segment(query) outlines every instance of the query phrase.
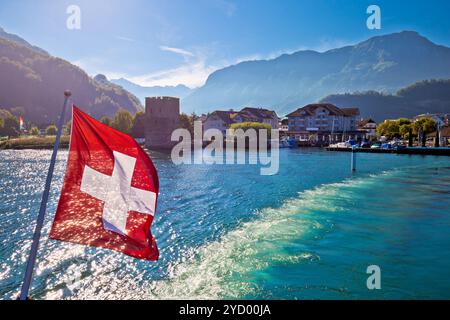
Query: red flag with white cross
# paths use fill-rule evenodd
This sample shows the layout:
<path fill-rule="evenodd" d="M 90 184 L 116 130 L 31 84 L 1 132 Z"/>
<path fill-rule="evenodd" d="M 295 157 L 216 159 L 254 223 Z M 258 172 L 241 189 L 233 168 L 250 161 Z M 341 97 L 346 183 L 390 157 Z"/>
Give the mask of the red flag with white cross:
<path fill-rule="evenodd" d="M 157 260 L 159 255 L 155 240 L 150 229 L 156 209 L 159 185 L 157 172 L 149 156 L 132 137 L 103 124 L 86 114 L 74 106 L 70 147 L 65 178 L 57 210 L 49 238 L 115 250 L 136 258 L 150 260 Z"/>

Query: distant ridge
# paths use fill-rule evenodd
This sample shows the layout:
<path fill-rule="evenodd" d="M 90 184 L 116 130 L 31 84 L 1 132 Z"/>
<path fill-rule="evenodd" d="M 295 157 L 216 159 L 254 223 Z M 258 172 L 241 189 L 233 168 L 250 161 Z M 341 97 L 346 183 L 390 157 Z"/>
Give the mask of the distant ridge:
<path fill-rule="evenodd" d="M 188 87 L 183 85 L 171 86 L 153 86 L 149 87 L 141 86 L 128 80 L 124 78 L 110 80 L 111 82 L 122 87 L 137 96 L 140 100 L 142 104 L 145 104 L 145 97 L 154 96 L 172 96 L 176 97 L 183 98 L 190 94 L 193 90 Z"/>
<path fill-rule="evenodd" d="M 247 61 L 218 70 L 209 76 L 204 86 L 197 89 L 191 89 L 185 86 L 149 87 L 140 86 L 126 79 L 108 80 L 103 74 L 91 79 L 82 69 L 62 59 L 56 58 L 25 40 L 0 28 L 0 108 L 12 109 L 19 108 L 24 110 L 26 119 L 39 124 L 53 123 L 57 119 L 61 105 L 61 92 L 68 88 L 72 90 L 75 103 L 94 116 L 113 115 L 121 107 L 133 113 L 141 109 L 146 96 L 174 96 L 182 98 L 181 107 L 183 112 L 205 113 L 219 109 L 240 108 L 248 106 L 273 108 L 281 117 L 301 106 L 322 100 L 332 102 L 342 107 L 353 106 L 360 107 L 362 116 L 372 116 L 377 119 L 413 115 L 426 112 L 447 112 L 447 98 L 440 90 L 439 97 L 431 97 L 423 90 L 420 96 L 408 95 L 410 84 L 419 82 L 418 86 L 433 90 L 440 86 L 447 88 L 450 77 L 450 48 L 435 44 L 415 31 L 405 31 L 371 38 L 352 46 L 346 46 L 321 53 L 309 50 L 286 54 L 270 60 Z M 445 79 L 436 82 L 431 79 Z"/>
<path fill-rule="evenodd" d="M 264 106 L 273 108 L 280 116 L 306 104 L 316 102 L 329 95 L 350 92 L 374 90 L 391 94 L 412 83 L 428 79 L 450 79 L 450 48 L 435 44 L 415 31 L 404 31 L 371 38 L 358 44 L 330 50 L 322 53 L 309 50 L 286 54 L 270 60 L 247 61 L 221 69 L 211 74 L 204 85 L 182 100 L 182 109 L 187 112 L 194 111 L 198 113 L 206 112 L 216 109 L 246 106 Z"/>
<path fill-rule="evenodd" d="M 377 121 L 382 121 L 388 118 L 392 118 L 407 117 L 411 118 L 417 115 L 427 113 L 450 113 L 450 79 L 445 80 L 430 80 L 422 81 L 401 89 L 395 94 L 385 94 L 374 91 L 363 92 L 357 93 L 337 94 L 326 97 L 319 102 L 331 103 L 339 107 L 352 106 L 359 106 L 361 114 L 372 118 Z"/>
<path fill-rule="evenodd" d="M 0 26 L 0 38 L 11 41 L 23 45 L 28 48 L 40 54 L 49 55 L 49 53 L 42 49 L 36 46 L 31 45 L 31 44 L 22 38 L 14 34 L 8 33 L 2 28 Z"/>

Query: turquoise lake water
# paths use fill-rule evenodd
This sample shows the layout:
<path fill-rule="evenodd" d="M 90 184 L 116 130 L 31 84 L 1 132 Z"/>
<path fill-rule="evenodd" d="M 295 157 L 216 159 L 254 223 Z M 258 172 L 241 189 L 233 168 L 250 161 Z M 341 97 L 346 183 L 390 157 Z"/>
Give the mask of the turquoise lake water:
<path fill-rule="evenodd" d="M 67 154 L 64 150 L 59 155 L 31 295 L 34 299 L 186 299 L 207 298 L 260 299 L 450 299 L 450 158 L 444 157 L 379 154 L 358 154 L 358 170 L 356 174 L 350 173 L 350 154 L 312 149 L 281 149 L 280 154 L 280 172 L 274 176 L 261 176 L 257 165 L 173 165 L 168 156 L 156 153 L 151 154 L 158 171 L 161 183 L 159 205 L 152 229 L 161 252 L 159 262 L 140 261 L 112 251 L 48 240 L 48 234 L 62 184 Z M 40 201 L 51 151 L 0 151 L 0 297 L 6 299 L 15 298 L 19 290 Z M 381 269 L 381 290 L 368 290 L 366 267 L 377 264 Z"/>

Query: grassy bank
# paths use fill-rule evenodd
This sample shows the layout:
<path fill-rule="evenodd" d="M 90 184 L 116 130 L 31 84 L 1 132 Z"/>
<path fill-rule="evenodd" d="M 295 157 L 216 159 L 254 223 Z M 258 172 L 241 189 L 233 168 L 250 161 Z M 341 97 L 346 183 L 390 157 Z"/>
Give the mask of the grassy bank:
<path fill-rule="evenodd" d="M 38 136 L 27 136 L 25 137 L 21 137 L 5 140 L 0 141 L 0 149 L 52 149 L 54 145 L 56 137 L 54 136 L 36 137 Z M 60 142 L 60 148 L 68 148 L 69 142 L 69 136 L 62 136 Z"/>

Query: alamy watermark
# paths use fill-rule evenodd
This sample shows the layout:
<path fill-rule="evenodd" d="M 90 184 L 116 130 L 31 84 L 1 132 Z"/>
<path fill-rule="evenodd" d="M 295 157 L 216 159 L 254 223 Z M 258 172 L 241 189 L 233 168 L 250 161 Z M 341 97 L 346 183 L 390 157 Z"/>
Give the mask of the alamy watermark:
<path fill-rule="evenodd" d="M 81 28 L 81 8 L 77 5 L 69 5 L 66 10 L 66 14 L 68 14 L 69 15 L 66 21 L 66 25 L 67 29 L 72 30 L 80 30 Z"/>
<path fill-rule="evenodd" d="M 367 278 L 366 285 L 369 290 L 373 290 L 375 289 L 380 290 L 381 288 L 381 270 L 379 266 L 377 265 L 371 265 L 367 267 L 366 273 L 371 275 Z"/>
<path fill-rule="evenodd" d="M 366 13 L 371 15 L 367 18 L 366 24 L 368 29 L 371 30 L 375 30 L 373 29 L 380 30 L 381 28 L 381 10 L 379 6 L 377 5 L 371 5 L 367 8 Z"/>
<path fill-rule="evenodd" d="M 193 136 L 189 130 L 180 128 L 175 130 L 171 136 L 171 140 L 178 143 L 172 148 L 171 157 L 174 164 L 241 164 L 261 165 L 260 172 L 261 175 L 273 175 L 278 173 L 279 167 L 279 134 L 278 130 L 273 130 L 248 128 L 244 131 L 243 129 L 227 129 L 225 135 L 219 129 L 208 129 L 203 134 L 202 121 L 195 121 Z"/>

